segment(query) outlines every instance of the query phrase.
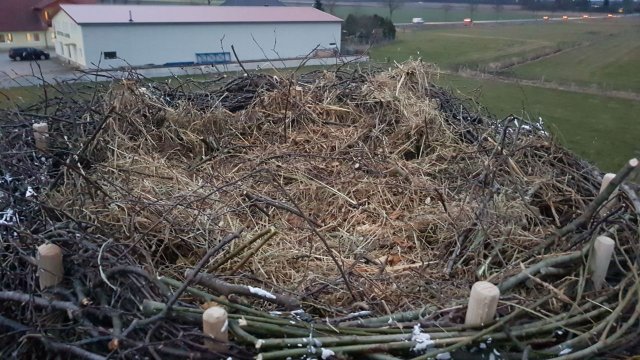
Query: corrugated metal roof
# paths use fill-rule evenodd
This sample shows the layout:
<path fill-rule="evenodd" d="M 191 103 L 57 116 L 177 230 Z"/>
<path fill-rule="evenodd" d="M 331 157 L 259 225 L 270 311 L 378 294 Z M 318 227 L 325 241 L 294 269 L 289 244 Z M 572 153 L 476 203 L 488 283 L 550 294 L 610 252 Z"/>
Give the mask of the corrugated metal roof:
<path fill-rule="evenodd" d="M 272 22 L 341 22 L 341 19 L 311 7 L 231 7 L 209 6 L 182 6 L 160 5 L 61 5 L 62 9 L 78 24 L 106 24 L 129 23 L 131 18 L 133 23 L 249 23 Z"/>

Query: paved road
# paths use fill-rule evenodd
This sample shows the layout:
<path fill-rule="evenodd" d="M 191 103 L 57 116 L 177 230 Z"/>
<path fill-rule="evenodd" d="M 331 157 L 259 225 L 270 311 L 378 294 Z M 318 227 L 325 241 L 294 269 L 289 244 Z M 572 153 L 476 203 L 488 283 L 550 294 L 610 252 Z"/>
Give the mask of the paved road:
<path fill-rule="evenodd" d="M 75 77 L 74 70 L 64 65 L 52 53 L 51 60 L 33 61 L 12 61 L 8 56 L 8 52 L 0 52 L 0 88 L 19 86 L 26 86 L 41 83 L 38 78 L 43 77 L 48 81 L 52 81 L 57 78 L 66 79 Z"/>
<path fill-rule="evenodd" d="M 555 21 L 553 22 L 562 21 L 589 20 L 579 16 L 574 16 L 564 19 L 561 17 L 551 17 L 547 20 L 541 18 L 525 19 L 492 20 L 483 20 L 473 21 L 473 24 L 516 24 L 536 22 Z M 414 26 L 417 27 L 429 25 L 443 25 L 441 26 L 450 25 L 462 25 L 464 24 L 462 20 L 458 21 L 442 22 L 426 22 L 418 24 L 410 23 L 395 23 L 394 25 L 402 27 Z M 606 15 L 590 15 L 588 19 L 606 19 L 609 17 Z M 634 16 L 632 15 L 615 15 L 614 18 L 626 16 Z"/>

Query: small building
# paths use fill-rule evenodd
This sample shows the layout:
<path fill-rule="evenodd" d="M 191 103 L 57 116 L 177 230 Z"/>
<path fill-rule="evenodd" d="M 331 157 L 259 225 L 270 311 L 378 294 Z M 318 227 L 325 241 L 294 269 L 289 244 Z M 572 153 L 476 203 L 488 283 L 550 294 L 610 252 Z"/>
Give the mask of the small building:
<path fill-rule="evenodd" d="M 54 33 L 50 30 L 51 20 L 58 11 L 61 3 L 70 3 L 74 4 L 85 3 L 95 3 L 95 0 L 0 0 L 0 50 L 7 49 L 14 47 L 27 47 L 46 48 L 54 46 L 55 38 Z"/>
<path fill-rule="evenodd" d="M 43 48 L 48 47 L 53 41 L 47 33 L 48 28 L 45 21 L 40 17 L 38 12 L 35 8 L 40 0 L 1 0 L 2 4 L 0 6 L 2 14 L 0 16 L 0 50 L 23 46 Z"/>
<path fill-rule="evenodd" d="M 62 11 L 53 18 L 53 27 L 57 36 L 56 49 L 58 56 L 84 68 L 118 68 L 128 66 L 161 66 L 228 63 L 235 62 L 232 45 L 241 61 L 254 61 L 286 59 L 302 59 L 317 50 L 330 49 L 339 52 L 342 19 L 310 7 L 220 7 L 153 5 L 61 5 Z"/>

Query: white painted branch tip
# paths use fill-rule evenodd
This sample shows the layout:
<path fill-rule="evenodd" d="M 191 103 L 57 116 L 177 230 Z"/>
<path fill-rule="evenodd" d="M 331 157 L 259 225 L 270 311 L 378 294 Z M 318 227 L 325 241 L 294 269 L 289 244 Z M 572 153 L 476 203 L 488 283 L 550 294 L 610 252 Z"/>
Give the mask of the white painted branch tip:
<path fill-rule="evenodd" d="M 611 261 L 615 246 L 615 241 L 608 237 L 604 236 L 598 236 L 595 241 L 590 263 L 592 273 L 591 276 L 595 289 L 598 290 L 602 289 L 608 269 L 609 265 Z"/>
<path fill-rule="evenodd" d="M 612 173 L 608 173 L 603 176 L 602 184 L 601 182 L 601 187 L 599 193 L 602 193 L 606 188 L 611 181 L 615 178 L 616 174 Z M 613 192 L 612 195 L 613 197 Z"/>
<path fill-rule="evenodd" d="M 619 191 L 619 187 L 616 187 L 613 191 L 609 197 L 609 201 L 605 204 L 602 211 L 607 212 L 616 204 L 616 200 L 615 199 L 617 196 Z M 602 193 L 607 187 L 611 181 L 615 178 L 616 174 L 612 173 L 608 173 L 604 175 L 599 193 Z"/>
<path fill-rule="evenodd" d="M 37 258 L 39 282 L 40 288 L 43 289 L 59 284 L 62 280 L 64 275 L 63 264 L 63 257 L 61 248 L 54 244 L 43 244 L 38 247 L 37 252 Z"/>
<path fill-rule="evenodd" d="M 203 325 L 203 332 L 207 335 L 216 340 L 217 341 L 207 341 L 205 345 L 212 350 L 221 350 L 226 346 L 222 343 L 228 342 L 228 318 L 226 310 L 223 307 L 215 306 L 207 309 L 202 315 Z"/>
<path fill-rule="evenodd" d="M 475 283 L 472 287 L 465 321 L 465 325 L 470 326 L 482 326 L 490 322 L 494 319 L 500 294 L 499 288 L 490 282 L 480 281 Z"/>

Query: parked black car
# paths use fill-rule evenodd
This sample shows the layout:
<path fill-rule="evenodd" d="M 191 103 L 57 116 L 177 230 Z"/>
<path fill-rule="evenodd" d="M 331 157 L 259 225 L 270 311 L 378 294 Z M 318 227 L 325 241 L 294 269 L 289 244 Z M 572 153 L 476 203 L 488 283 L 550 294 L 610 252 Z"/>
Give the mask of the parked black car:
<path fill-rule="evenodd" d="M 22 60 L 47 60 L 51 57 L 49 53 L 39 49 L 33 48 L 26 47 L 22 48 L 11 48 L 9 51 L 9 57 L 13 60 L 21 61 Z"/>

